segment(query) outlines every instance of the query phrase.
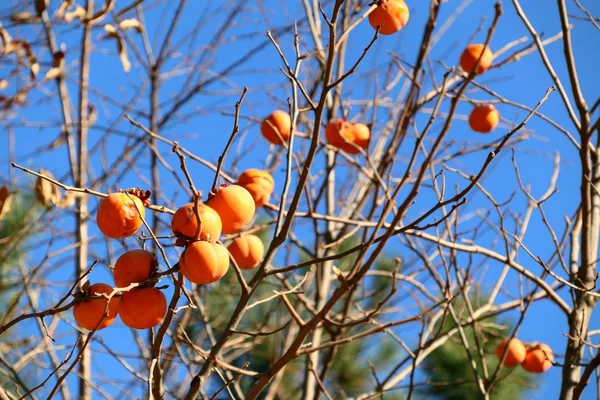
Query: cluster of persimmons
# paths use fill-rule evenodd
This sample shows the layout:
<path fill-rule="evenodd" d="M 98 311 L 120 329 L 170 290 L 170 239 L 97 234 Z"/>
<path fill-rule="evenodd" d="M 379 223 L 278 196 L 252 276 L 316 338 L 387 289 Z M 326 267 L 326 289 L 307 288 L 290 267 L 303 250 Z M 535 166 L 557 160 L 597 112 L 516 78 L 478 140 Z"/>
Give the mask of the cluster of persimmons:
<path fill-rule="evenodd" d="M 171 227 L 179 245 L 185 247 L 179 259 L 179 268 L 188 281 L 198 284 L 208 284 L 216 282 L 226 274 L 230 265 L 230 255 L 240 269 L 252 269 L 259 265 L 264 255 L 264 246 L 260 238 L 254 235 L 241 233 L 254 217 L 255 209 L 267 203 L 274 188 L 274 180 L 267 171 L 250 169 L 243 172 L 235 184 L 221 186 L 210 192 L 206 203 L 196 202 L 183 205 L 172 216 Z M 143 249 L 133 249 L 122 254 L 115 263 L 113 273 L 116 288 L 104 283 L 97 283 L 83 288 L 83 297 L 73 310 L 75 320 L 80 326 L 88 330 L 101 329 L 110 325 L 119 314 L 124 324 L 135 329 L 151 328 L 161 323 L 167 310 L 167 300 L 161 290 L 155 287 L 158 262 L 152 253 Z M 138 190 L 130 190 L 109 194 L 99 205 L 96 221 L 100 230 L 108 238 L 125 238 L 133 235 L 143 224 L 147 195 Z M 240 234 L 226 247 L 217 242 L 222 234 Z"/>
<path fill-rule="evenodd" d="M 515 367 L 520 364 L 526 371 L 533 373 L 541 373 L 545 372 L 552 367 L 554 360 L 553 352 L 548 345 L 540 343 L 525 344 L 516 337 L 511 339 L 504 339 L 498 346 L 496 350 L 497 357 L 501 360 L 505 356 L 503 364 L 508 367 Z"/>
<path fill-rule="evenodd" d="M 228 271 L 231 257 L 240 269 L 252 269 L 259 265 L 264 255 L 264 245 L 259 237 L 242 232 L 254 217 L 256 208 L 266 205 L 274 188 L 274 180 L 268 171 L 249 169 L 242 173 L 235 184 L 213 188 L 204 204 L 198 199 L 177 209 L 172 218 L 171 227 L 179 245 L 184 246 L 178 265 L 186 279 L 197 284 L 211 284 L 222 278 Z M 111 324 L 119 314 L 125 325 L 137 329 L 149 328 L 161 324 L 167 309 L 167 301 L 162 291 L 154 286 L 158 280 L 157 273 L 158 261 L 152 253 L 143 249 L 134 249 L 122 254 L 115 264 L 113 272 L 116 288 L 104 283 L 83 286 L 82 297 L 73 310 L 75 320 L 82 327 L 89 330 L 101 329 Z M 97 215 L 97 223 L 101 232 L 109 238 L 123 238 L 131 236 L 142 226 L 149 194 L 132 189 L 108 195 L 100 204 Z M 350 122 L 344 119 L 334 119 L 325 127 L 325 139 L 329 145 L 351 154 L 357 154 L 366 151 L 370 140 L 370 129 L 366 124 Z M 384 35 L 390 35 L 402 29 L 409 20 L 409 10 L 404 0 L 378 0 L 368 16 L 371 26 Z M 261 122 L 260 130 L 265 139 L 272 144 L 281 146 L 288 142 L 292 128 L 291 118 L 287 112 L 275 110 Z M 468 74 L 482 74 L 491 66 L 493 55 L 487 46 L 473 43 L 465 49 L 460 58 L 460 67 Z M 491 105 L 481 105 L 474 108 L 469 117 L 469 125 L 474 131 L 483 133 L 492 132 L 499 120 L 499 112 Z M 218 242 L 221 234 L 236 235 L 227 248 Z M 512 349 L 504 364 L 513 362 L 514 357 Z"/>

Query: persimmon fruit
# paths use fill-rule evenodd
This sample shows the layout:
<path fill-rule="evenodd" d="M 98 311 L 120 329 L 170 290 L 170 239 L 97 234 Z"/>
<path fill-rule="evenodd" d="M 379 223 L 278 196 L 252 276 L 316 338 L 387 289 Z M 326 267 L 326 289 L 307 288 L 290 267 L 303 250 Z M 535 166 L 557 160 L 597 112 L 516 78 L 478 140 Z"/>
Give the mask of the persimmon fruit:
<path fill-rule="evenodd" d="M 263 136 L 271 143 L 277 145 L 281 145 L 289 140 L 291 129 L 291 118 L 287 112 L 280 110 L 275 110 L 261 122 L 260 128 Z"/>
<path fill-rule="evenodd" d="M 209 198 L 206 203 L 216 211 L 221 218 L 222 226 L 222 233 L 227 234 L 238 233 L 250 222 L 254 215 L 255 211 L 255 203 L 251 194 L 244 188 L 238 185 L 220 186 L 209 194 Z"/>
<path fill-rule="evenodd" d="M 120 193 L 112 193 L 101 201 L 98 209 L 96 221 L 101 232 L 106 236 L 110 238 L 122 238 L 132 236 L 139 228 L 143 223 L 142 219 L 145 215 L 145 209 L 142 200 L 132 194 Z"/>
<path fill-rule="evenodd" d="M 97 331 L 112 324 L 116 318 L 120 307 L 120 297 L 113 296 L 109 301 L 105 298 L 92 298 L 95 296 L 104 294 L 108 295 L 114 290 L 110 285 L 102 283 L 97 283 L 90 286 L 86 291 L 86 298 L 81 302 L 76 304 L 73 308 L 74 319 L 79 326 L 83 328 L 91 331 L 98 325 Z M 106 305 L 108 301 L 108 309 L 106 314 Z"/>
<path fill-rule="evenodd" d="M 217 243 L 213 244 L 205 241 L 196 241 L 187 246 L 180 258 L 179 265 L 184 276 L 190 281 L 197 284 L 209 284 L 217 281 L 223 277 L 227 272 L 229 267 L 229 255 L 227 249 L 223 246 Z"/>
<path fill-rule="evenodd" d="M 171 226 L 173 233 L 180 238 L 198 240 L 208 240 L 213 243 L 217 241 L 222 232 L 222 223 L 221 218 L 217 212 L 212 208 L 204 204 L 200 204 L 198 208 L 199 215 L 201 222 L 201 229 L 197 235 L 198 225 L 198 220 L 194 211 L 194 203 L 189 203 L 179 208 L 173 216 Z"/>
<path fill-rule="evenodd" d="M 500 115 L 496 108 L 493 105 L 490 104 L 486 105 L 480 105 L 475 107 L 471 112 L 468 119 L 469 125 L 473 131 L 480 133 L 489 133 L 493 131 L 499 123 Z"/>
<path fill-rule="evenodd" d="M 239 176 L 236 184 L 246 189 L 251 195 L 254 200 L 256 209 L 257 208 L 261 207 L 269 202 L 270 196 L 274 189 L 274 179 L 268 171 L 255 169 L 248 169 Z"/>
<path fill-rule="evenodd" d="M 366 149 L 370 138 L 370 130 L 365 124 L 359 123 L 354 124 L 342 119 L 337 119 L 328 124 L 325 131 L 325 136 L 328 143 L 337 148 L 341 149 L 350 154 L 356 154 L 360 152 L 359 148 Z"/>
<path fill-rule="evenodd" d="M 409 10 L 404 0 L 377 0 L 377 7 L 369 14 L 368 18 L 371 25 L 375 29 L 380 25 L 379 33 L 386 35 L 390 35 L 399 31 L 405 26 L 409 19 Z"/>
<path fill-rule="evenodd" d="M 508 346 L 506 357 L 504 361 L 504 365 L 508 367 L 514 367 L 522 363 L 525 358 L 526 354 L 526 347 L 518 338 L 514 338 L 509 340 L 505 339 L 499 344 L 496 350 L 496 354 L 498 359 L 502 359 L 502 357 L 507 346 Z"/>
<path fill-rule="evenodd" d="M 142 283 L 148 279 L 156 269 L 158 263 L 154 255 L 148 251 L 141 249 L 135 249 L 126 252 L 119 257 L 116 262 L 113 271 L 114 281 L 118 288 L 126 287 L 132 283 Z"/>
<path fill-rule="evenodd" d="M 490 68 L 493 60 L 493 54 L 490 49 L 482 44 L 472 44 L 467 46 L 461 55 L 459 63 L 461 67 L 465 72 L 470 73 L 474 70 L 478 59 L 482 57 L 477 68 L 476 74 L 482 74 Z"/>
<path fill-rule="evenodd" d="M 244 235 L 235 239 L 227 248 L 238 266 L 242 269 L 248 270 L 257 267 L 263 259 L 265 249 L 262 241 L 257 235 Z"/>
<path fill-rule="evenodd" d="M 123 294 L 119 312 L 121 319 L 126 326 L 136 329 L 145 329 L 153 327 L 161 323 L 163 320 L 167 310 L 167 301 L 165 296 L 162 291 L 154 287 L 146 288 L 135 288 Z"/>
<path fill-rule="evenodd" d="M 526 371 L 534 373 L 543 373 L 552 367 L 554 359 L 553 353 L 550 347 L 544 344 L 536 344 L 536 345 L 528 349 L 524 361 L 522 362 L 522 366 Z"/>

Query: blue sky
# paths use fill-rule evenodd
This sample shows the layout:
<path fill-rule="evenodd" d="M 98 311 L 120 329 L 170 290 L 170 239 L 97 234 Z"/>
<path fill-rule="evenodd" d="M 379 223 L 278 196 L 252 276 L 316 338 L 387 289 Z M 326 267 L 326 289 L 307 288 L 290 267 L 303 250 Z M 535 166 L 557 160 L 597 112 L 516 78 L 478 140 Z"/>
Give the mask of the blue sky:
<path fill-rule="evenodd" d="M 279 71 L 280 60 L 272 45 L 266 43 L 243 65 L 225 79 L 216 79 L 179 112 L 184 118 L 166 126 L 160 133 L 204 158 L 215 163 L 231 132 L 234 104 L 245 85 L 250 89 L 242 108 L 241 132 L 225 163 L 225 169 L 235 173 L 246 168 L 263 166 L 271 151 L 261 139 L 257 124 L 249 119 L 260 119 L 275 108 L 285 108 L 286 98 L 291 94 L 289 83 Z M 99 40 L 103 33 L 98 29 L 93 32 L 94 42 L 91 71 L 91 100 L 98 110 L 98 120 L 90 134 L 90 149 L 105 140 L 107 144 L 91 156 L 92 175 L 97 176 L 102 167 L 121 159 L 121 149 L 142 133 L 121 117 L 117 102 L 130 105 L 146 76 L 133 52 L 128 52 L 133 68 L 125 75 L 114 52 L 114 43 Z M 573 215 L 579 196 L 579 170 L 576 151 L 563 135 L 544 121 L 534 118 L 527 126 L 533 136 L 514 147 L 524 182 L 531 183 L 533 194 L 538 196 L 545 191 L 552 172 L 554 151 L 560 151 L 561 168 L 557 186 L 559 190 L 543 207 L 558 232 L 564 227 L 564 215 Z M 169 100 L 187 87 L 190 68 L 209 52 L 228 12 L 237 2 L 231 1 L 228 6 L 188 4 L 172 40 L 179 44 L 163 67 L 165 71 L 177 66 L 177 73 L 160 88 L 161 114 L 169 109 Z M 303 13 L 299 2 L 248 2 L 214 54 L 214 58 L 202 72 L 203 79 L 216 75 L 249 50 L 267 40 L 266 30 L 276 32 Z M 427 12 L 427 5 L 408 2 L 411 12 L 409 24 L 397 35 L 380 37 L 357 71 L 344 86 L 343 100 L 367 99 L 373 92 L 373 70 L 381 71 L 380 80 L 391 63 L 390 50 L 410 64 L 415 60 Z M 492 70 L 476 79 L 510 100 L 532 107 L 538 102 L 552 82 L 536 53 L 501 68 Z M 438 83 L 444 71 L 438 62 L 442 59 L 447 66 L 455 65 L 462 50 L 483 20 L 484 29 L 475 36 L 474 41 L 482 42 L 492 17 L 494 1 L 475 0 L 464 9 L 430 52 Z M 16 157 L 19 163 L 35 169 L 44 167 L 60 178 L 69 172 L 65 147 L 32 154 L 32 150 L 52 141 L 60 133 L 56 126 L 42 129 L 18 126 L 14 129 Z M 598 31 L 588 22 L 574 19 L 572 34 L 578 70 L 584 94 L 591 104 L 600 94 Z M 559 355 L 564 351 L 566 320 L 550 302 L 542 301 L 532 306 L 518 335 L 522 340 L 547 342 Z M 456 119 L 447 139 L 462 142 L 485 143 L 499 138 L 527 115 L 525 111 L 498 104 L 504 123 L 489 136 L 474 136 L 464 119 Z M 517 187 L 507 148 L 484 178 L 484 186 L 499 199 L 507 199 Z M 546 38 L 558 34 L 560 27 L 555 3 L 541 0 L 523 2 L 523 7 L 534 27 Z M 510 1 L 505 1 L 503 15 L 490 45 L 494 51 L 527 34 Z M 55 97 L 35 95 L 15 119 L 37 122 L 59 121 L 60 109 Z M 539 214 L 535 212 L 525 243 L 536 254 L 546 256 L 552 252 L 550 237 L 543 227 Z M 165 17 L 172 15 L 174 7 L 152 9 L 144 16 L 150 40 L 155 50 L 162 41 Z M 42 295 L 43 300 L 50 302 L 61 296 L 74 268 L 66 256 L 45 277 L 64 284 Z M 71 94 L 75 93 L 77 42 L 80 36 L 61 26 L 59 38 L 67 46 L 67 64 Z M 365 20 L 351 35 L 348 50 L 348 65 L 357 58 L 372 36 L 372 29 Z M 163 202 L 183 203 L 187 197 L 167 170 L 161 166 L 161 194 Z M 555 91 L 540 111 L 574 133 L 559 96 Z M 540 387 L 530 398 L 554 398 L 560 387 L 560 369 L 554 368 L 541 378 Z M 119 321 L 99 335 L 114 349 L 127 349 L 129 330 Z M 98 189 L 103 191 L 146 185 L 135 170 L 128 169 L 118 181 L 112 179 Z M 558 41 L 545 48 L 568 92 L 569 85 L 562 53 L 562 42 Z M 197 163 L 189 163 L 190 170 L 198 188 L 206 192 L 212 183 L 213 173 Z M 9 175 L 8 154 L 8 130 L 4 123 L 0 129 L 0 177 Z M 462 158 L 452 165 L 475 173 L 485 158 L 486 152 Z M 142 90 L 142 98 L 129 113 L 145 125 L 148 106 L 146 85 Z M 107 248 L 93 222 L 89 231 L 95 237 L 91 256 L 106 259 Z M 72 218 L 57 210 L 50 213 L 52 227 L 71 230 Z M 293 58 L 293 42 L 290 34 L 274 34 L 287 57 Z M 148 151 L 132 155 L 144 177 L 149 180 Z M 95 371 L 108 375 L 119 368 L 100 356 L 94 363 Z M 489 208 L 489 203 L 478 193 L 469 198 L 468 210 Z M 483 286 L 492 287 L 501 266 L 490 262 Z M 443 3 L 441 21 L 453 14 L 461 2 L 454 0 Z M 93 280 L 112 282 L 107 269 L 101 264 L 93 273 Z M 159 152 L 175 168 L 178 162 L 168 146 L 159 145 Z M 519 261 L 539 275 L 542 269 L 521 251 Z M 191 26 L 202 20 L 207 22 L 192 40 L 185 38 Z M 506 285 L 509 294 L 519 289 L 517 276 L 511 273 Z M 600 15 L 600 2 L 581 1 L 593 15 Z M 428 197 L 424 194 L 423 200 L 408 212 L 413 216 L 426 209 Z M 517 195 L 513 203 L 513 211 L 523 211 L 525 203 L 523 195 Z M 373 134 L 387 122 L 385 112 L 379 112 Z M 35 28 L 18 28 L 12 36 L 36 34 Z M 54 251 L 71 243 L 68 239 L 58 239 L 50 246 Z M 283 167 L 276 170 L 276 190 L 282 190 Z M 41 247 L 31 254 L 33 264 L 42 257 L 46 249 Z M 465 116 L 472 106 L 462 102 L 458 113 Z M 490 99 L 484 93 L 468 93 L 475 100 Z M 421 129 L 429 115 L 424 113 L 416 122 Z M 594 313 L 590 329 L 598 328 L 599 316 Z M 570 0 L 569 11 L 576 15 L 583 15 Z M 321 154 L 315 163 L 315 171 L 324 164 Z M 304 78 L 315 75 L 312 69 L 302 70 Z M 481 244 L 491 244 L 493 237 L 486 234 Z M 303 51 L 309 51 L 312 42 L 303 40 Z M 116 240 L 112 245 L 117 256 L 120 250 Z M 449 182 L 464 184 L 462 180 L 449 177 Z M 126 246 L 136 246 L 134 239 L 127 239 Z M 396 88 L 389 96 L 393 100 L 399 95 Z M 139 36 L 131 35 L 132 40 L 141 45 Z M 360 111 L 360 107 L 353 106 L 350 115 Z M 591 385 L 586 394 L 591 396 L 595 389 Z M 40 53 L 39 58 L 48 60 L 48 54 Z M 240 161 L 232 167 L 231 160 L 236 158 Z M 23 173 L 12 171 L 20 180 Z M 449 105 L 444 103 L 441 111 L 447 111 Z M 97 203 L 94 198 L 91 202 L 92 210 Z M 307 144 L 299 141 L 299 150 Z"/>

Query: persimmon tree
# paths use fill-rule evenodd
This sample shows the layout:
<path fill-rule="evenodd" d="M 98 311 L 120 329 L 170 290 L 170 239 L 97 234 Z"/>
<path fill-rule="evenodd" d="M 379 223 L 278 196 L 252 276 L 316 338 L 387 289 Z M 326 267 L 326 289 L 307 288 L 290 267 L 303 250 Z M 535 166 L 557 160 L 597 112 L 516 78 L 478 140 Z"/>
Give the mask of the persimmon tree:
<path fill-rule="evenodd" d="M 542 6 L 558 22 L 544 36 L 529 19 L 537 10 L 516 0 L 502 2 L 379 0 L 248 2 L 12 0 L 0 14 L 0 128 L 6 151 L 0 156 L 7 172 L 0 191 L 0 224 L 18 225 L 0 238 L 0 265 L 15 264 L 1 271 L 5 307 L 0 315 L 0 398 L 280 398 L 411 398 L 425 392 L 452 398 L 468 393 L 487 400 L 530 389 L 540 373 L 560 377 L 560 399 L 598 395 L 589 383 L 600 364 L 594 319 L 600 215 L 599 169 L 600 91 L 589 81 L 590 57 L 575 51 L 600 34 L 599 20 L 586 2 L 561 0 Z M 538 329 L 533 340 L 521 334 L 540 308 L 562 326 L 550 344 L 548 328 Z M 25 203 L 27 190 L 33 190 L 41 213 Z M 461 368 L 442 361 L 453 353 Z M 568 199 L 560 198 L 559 188 L 567 187 Z"/>

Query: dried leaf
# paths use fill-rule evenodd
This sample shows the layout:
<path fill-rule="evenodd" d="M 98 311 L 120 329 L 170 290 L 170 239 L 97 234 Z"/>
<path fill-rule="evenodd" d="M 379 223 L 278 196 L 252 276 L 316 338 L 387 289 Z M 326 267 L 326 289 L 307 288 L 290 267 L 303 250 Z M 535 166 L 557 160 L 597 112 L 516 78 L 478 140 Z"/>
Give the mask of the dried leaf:
<path fill-rule="evenodd" d="M 103 27 L 108 33 L 102 39 L 112 39 L 116 40 L 119 56 L 125 72 L 129 72 L 131 65 L 128 59 L 127 51 L 126 46 L 124 41 L 114 26 L 108 24 Z"/>
<path fill-rule="evenodd" d="M 0 188 L 0 222 L 7 215 L 11 208 L 11 205 L 13 197 L 13 193 L 9 192 L 8 188 L 4 185 Z"/>
<path fill-rule="evenodd" d="M 23 50 L 21 45 L 21 41 L 17 40 L 11 40 L 10 42 L 6 43 L 4 50 L 4 55 L 8 55 L 12 53 L 16 53 L 18 56 L 22 56 L 23 52 Z"/>
<path fill-rule="evenodd" d="M 44 206 L 47 208 L 49 208 L 57 204 L 60 198 L 60 194 L 57 187 L 52 183 L 40 177 L 38 177 L 35 184 L 35 192 L 37 200 Z M 40 168 L 39 173 L 50 178 L 54 178 L 50 172 Z"/>
<path fill-rule="evenodd" d="M 58 8 L 56 12 L 55 16 L 60 19 L 64 18 L 65 16 L 66 11 L 72 6 L 73 0 L 63 0 L 63 1 Z"/>
<path fill-rule="evenodd" d="M 107 14 L 114 8 L 116 1 L 114 0 L 106 0 L 106 1 L 102 9 L 91 17 L 88 22 L 92 24 L 99 22 L 104 19 Z"/>
<path fill-rule="evenodd" d="M 11 36 L 8 33 L 2 26 L 0 22 L 0 39 L 2 39 L 2 46 L 4 47 L 8 45 L 12 40 Z"/>
<path fill-rule="evenodd" d="M 75 19 L 79 19 L 81 20 L 85 19 L 87 15 L 87 11 L 82 7 L 80 6 L 76 6 L 74 11 L 65 13 L 64 16 L 64 20 L 68 22 L 70 22 Z"/>
<path fill-rule="evenodd" d="M 88 127 L 91 127 L 97 120 L 97 113 L 96 108 L 93 104 L 89 104 L 88 107 Z"/>
<path fill-rule="evenodd" d="M 26 55 L 30 66 L 30 74 L 32 80 L 36 78 L 39 72 L 40 67 L 36 57 L 31 48 L 28 42 L 21 40 L 12 40 L 8 43 L 7 43 L 4 49 L 4 54 L 16 53 L 18 57 L 23 57 L 21 56 Z"/>
<path fill-rule="evenodd" d="M 41 16 L 43 12 L 47 9 L 48 4 L 48 0 L 35 0 L 35 6 L 36 12 L 38 16 Z"/>
<path fill-rule="evenodd" d="M 117 34 L 117 30 L 116 27 L 110 24 L 105 24 L 104 28 L 105 30 L 108 34 L 108 36 L 110 36 L 114 34 Z"/>
<path fill-rule="evenodd" d="M 0 90 L 5 90 L 9 85 L 9 81 L 6 79 L 0 79 Z"/>
<path fill-rule="evenodd" d="M 39 73 L 40 67 L 39 62 L 38 64 L 36 60 L 35 62 L 31 64 L 30 69 L 30 75 L 32 80 L 34 80 L 37 76 Z"/>
<path fill-rule="evenodd" d="M 58 77 L 62 74 L 62 70 L 59 68 L 53 67 L 47 72 L 44 78 L 44 81 L 46 81 L 54 79 Z"/>
<path fill-rule="evenodd" d="M 52 80 L 62 75 L 64 70 L 64 57 L 65 53 L 61 51 L 57 51 L 53 56 L 53 67 L 45 74 L 44 81 Z"/>
<path fill-rule="evenodd" d="M 26 23 L 34 21 L 36 18 L 32 13 L 28 12 L 18 12 L 11 15 L 11 21 L 17 23 Z"/>
<path fill-rule="evenodd" d="M 142 31 L 142 26 L 140 22 L 136 19 L 124 19 L 119 25 L 120 29 L 124 31 L 130 29 L 134 29 L 139 33 L 143 32 Z"/>
<path fill-rule="evenodd" d="M 56 204 L 56 206 L 62 209 L 65 209 L 70 207 L 74 205 L 77 198 L 81 198 L 83 194 L 78 192 L 67 191 L 65 194 Z"/>
<path fill-rule="evenodd" d="M 334 265 L 332 268 L 333 272 L 339 277 L 343 277 L 343 273 L 342 272 L 339 268 Z"/>
<path fill-rule="evenodd" d="M 27 95 L 25 94 L 28 93 L 24 90 L 21 91 L 13 97 L 13 102 L 18 105 L 22 106 L 26 104 L 26 99 Z"/>

